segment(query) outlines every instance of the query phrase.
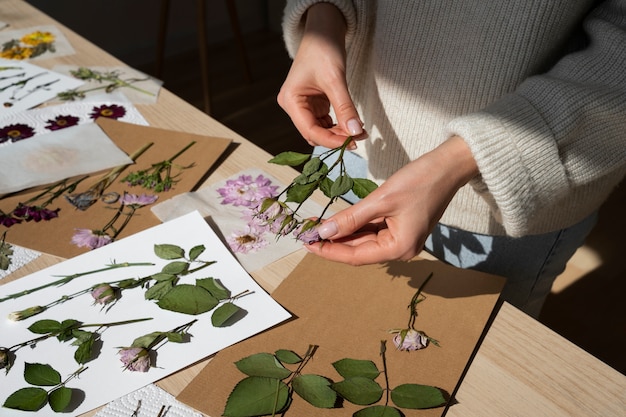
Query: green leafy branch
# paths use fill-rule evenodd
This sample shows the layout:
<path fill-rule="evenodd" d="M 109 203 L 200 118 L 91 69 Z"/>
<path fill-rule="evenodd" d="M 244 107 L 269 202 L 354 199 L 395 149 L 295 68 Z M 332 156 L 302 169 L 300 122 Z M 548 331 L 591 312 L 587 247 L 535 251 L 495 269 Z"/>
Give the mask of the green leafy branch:
<path fill-rule="evenodd" d="M 244 358 L 235 363 L 236 367 L 247 376 L 237 384 L 228 397 L 223 415 L 229 417 L 247 417 L 267 415 L 285 414 L 292 403 L 294 393 L 313 406 L 320 408 L 339 408 L 342 399 L 354 404 L 368 406 L 354 413 L 354 417 L 399 417 L 403 415 L 399 408 L 416 409 L 434 408 L 443 405 L 446 401 L 441 390 L 435 387 L 417 384 L 402 384 L 390 390 L 386 358 L 386 342 L 381 340 L 380 354 L 382 358 L 383 369 L 379 370 L 374 361 L 345 358 L 331 364 L 343 379 L 335 383 L 329 378 L 319 375 L 302 373 L 303 368 L 319 347 L 311 344 L 303 358 L 291 350 L 279 350 L 274 353 L 257 353 Z M 386 387 L 381 386 L 376 380 L 383 373 Z M 288 365 L 298 365 L 294 371 L 288 370 Z M 383 399 L 385 393 L 384 405 L 374 405 Z"/>
<path fill-rule="evenodd" d="M 88 81 L 91 80 L 101 84 L 106 84 L 100 86 L 82 90 L 77 89 L 70 89 L 57 94 L 59 99 L 65 101 L 72 101 L 76 99 L 84 99 L 88 92 L 104 89 L 106 93 L 110 93 L 118 89 L 125 87 L 152 96 L 155 94 L 134 85 L 132 83 L 149 80 L 149 77 L 141 78 L 135 78 L 121 79 L 119 70 L 105 71 L 99 71 L 84 67 L 79 67 L 78 69 L 70 71 L 70 74 L 79 79 Z"/>
<path fill-rule="evenodd" d="M 63 381 L 59 372 L 47 364 L 31 363 L 25 363 L 24 376 L 25 381 L 36 387 L 30 387 L 22 388 L 12 393 L 4 402 L 3 407 L 25 411 L 37 411 L 44 407 L 48 402 L 53 411 L 57 412 L 61 412 L 65 410 L 69 407 L 74 389 L 68 388 L 66 385 L 69 381 L 87 369 L 81 366 L 78 370 L 71 374 Z M 49 390 L 40 387 L 53 387 Z"/>

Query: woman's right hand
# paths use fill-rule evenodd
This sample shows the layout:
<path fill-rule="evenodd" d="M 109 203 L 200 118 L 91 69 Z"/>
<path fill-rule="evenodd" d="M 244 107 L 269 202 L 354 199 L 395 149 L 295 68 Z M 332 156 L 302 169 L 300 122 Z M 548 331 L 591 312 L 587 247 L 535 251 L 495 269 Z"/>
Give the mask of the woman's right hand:
<path fill-rule="evenodd" d="M 320 145 L 331 149 L 342 145 L 347 136 L 353 136 L 357 139 L 366 137 L 361 121 L 348 91 L 345 73 L 346 63 L 345 37 L 346 27 L 343 15 L 334 5 L 327 3 L 318 3 L 307 10 L 304 35 L 289 72 L 278 95 L 278 103 L 290 117 L 295 126 L 308 143 L 313 146 Z M 330 112 L 331 105 L 337 118 L 337 124 L 333 122 Z M 356 145 L 348 147 L 354 149 Z"/>

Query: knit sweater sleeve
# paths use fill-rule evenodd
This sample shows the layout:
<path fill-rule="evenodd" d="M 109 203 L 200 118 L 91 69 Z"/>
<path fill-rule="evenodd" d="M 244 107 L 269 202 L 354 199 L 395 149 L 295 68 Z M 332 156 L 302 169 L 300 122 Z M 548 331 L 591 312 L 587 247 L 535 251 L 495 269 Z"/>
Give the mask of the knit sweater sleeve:
<path fill-rule="evenodd" d="M 584 189 L 586 193 L 606 196 L 622 179 L 626 171 L 626 0 L 606 0 L 588 14 L 583 24 L 588 40 L 586 47 L 563 57 L 547 72 L 528 78 L 516 90 L 478 112 L 453 119 L 448 126 L 448 133 L 462 136 L 469 146 L 477 162 L 481 175 L 471 183 L 474 189 L 483 195 L 509 236 L 522 236 L 532 229 L 533 217 L 555 214 L 547 212 L 559 206 L 556 202 Z"/>
<path fill-rule="evenodd" d="M 318 3 L 330 3 L 337 7 L 342 13 L 346 22 L 347 29 L 346 36 L 346 45 L 349 45 L 354 36 L 356 29 L 356 14 L 352 1 L 348 0 L 287 0 L 283 15 L 282 26 L 284 39 L 287 51 L 292 59 L 295 55 L 303 37 L 304 25 L 304 16 L 308 8 Z"/>

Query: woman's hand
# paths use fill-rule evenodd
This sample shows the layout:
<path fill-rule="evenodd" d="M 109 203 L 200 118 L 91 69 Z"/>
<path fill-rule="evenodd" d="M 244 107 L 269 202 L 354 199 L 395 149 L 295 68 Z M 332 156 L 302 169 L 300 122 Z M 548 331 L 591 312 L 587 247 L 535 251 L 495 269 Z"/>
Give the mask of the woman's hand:
<path fill-rule="evenodd" d="M 403 167 L 363 200 L 325 220 L 319 229 L 320 237 L 329 240 L 304 246 L 307 250 L 327 259 L 354 265 L 370 264 L 394 260 L 409 260 L 420 252 L 427 237 L 434 227 L 457 190 L 478 174 L 478 169 L 469 149 L 462 138 L 454 136 L 435 149 Z"/>
<path fill-rule="evenodd" d="M 278 95 L 278 103 L 290 117 L 295 126 L 311 146 L 320 145 L 330 148 L 341 146 L 347 136 L 364 136 L 361 122 L 348 91 L 345 73 L 346 60 L 345 41 L 346 26 L 343 16 L 336 7 L 328 3 L 322 3 L 312 6 L 307 12 L 304 36 L 285 81 Z M 334 124 L 330 114 L 331 105 L 339 122 Z M 352 145 L 348 149 L 354 149 L 357 145 Z"/>

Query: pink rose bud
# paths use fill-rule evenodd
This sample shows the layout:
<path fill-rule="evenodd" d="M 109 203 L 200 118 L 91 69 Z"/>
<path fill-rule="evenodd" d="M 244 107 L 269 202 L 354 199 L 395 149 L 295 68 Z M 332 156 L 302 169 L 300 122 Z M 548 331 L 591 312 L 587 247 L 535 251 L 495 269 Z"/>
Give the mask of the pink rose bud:
<path fill-rule="evenodd" d="M 112 302 L 116 299 L 115 289 L 108 284 L 103 283 L 97 285 L 92 289 L 91 294 L 94 299 L 94 304 L 106 305 Z"/>
<path fill-rule="evenodd" d="M 402 351 L 413 351 L 425 348 L 428 344 L 429 340 L 424 334 L 412 329 L 406 329 L 397 333 L 393 338 L 393 342 L 398 349 Z"/>
<path fill-rule="evenodd" d="M 9 350 L 3 347 L 0 347 L 0 369 L 4 369 L 9 363 Z"/>
<path fill-rule="evenodd" d="M 149 369 L 151 364 L 148 350 L 144 348 L 138 347 L 127 347 L 119 350 L 120 360 L 124 365 L 124 369 L 127 369 L 131 371 L 143 372 L 147 372 Z"/>

